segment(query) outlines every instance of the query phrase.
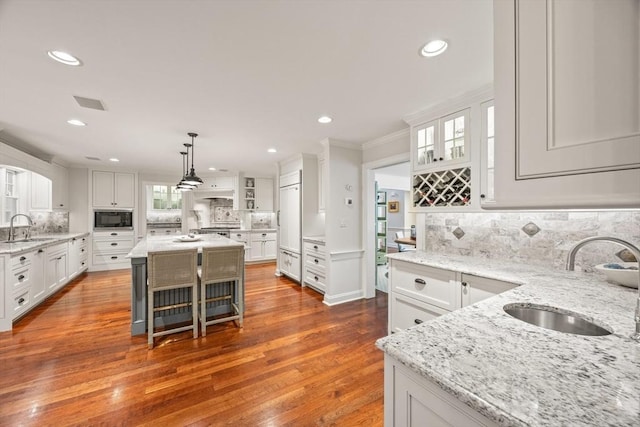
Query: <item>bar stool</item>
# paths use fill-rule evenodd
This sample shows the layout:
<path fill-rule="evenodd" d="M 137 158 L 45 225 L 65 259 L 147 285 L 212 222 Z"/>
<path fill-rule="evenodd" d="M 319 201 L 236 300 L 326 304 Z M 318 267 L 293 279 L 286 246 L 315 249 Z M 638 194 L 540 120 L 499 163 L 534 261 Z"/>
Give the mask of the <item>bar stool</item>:
<path fill-rule="evenodd" d="M 200 287 L 200 310 L 199 314 L 202 336 L 206 336 L 206 326 L 218 323 L 237 320 L 239 327 L 243 327 L 244 298 L 244 247 L 225 247 L 203 248 L 202 257 L 202 265 L 198 272 Z M 207 320 L 207 304 L 209 308 L 211 317 L 217 315 L 216 309 L 227 306 L 226 301 L 232 311 L 226 312 L 224 317 L 217 317 Z"/>
<path fill-rule="evenodd" d="M 162 336 L 192 329 L 194 339 L 198 337 L 197 308 L 197 289 L 198 284 L 197 267 L 197 248 L 167 251 L 149 252 L 147 259 L 148 285 L 147 296 L 147 317 L 148 345 L 149 349 L 153 349 L 155 337 Z M 190 325 L 155 331 L 155 313 L 159 311 L 181 309 L 191 306 L 192 318 Z M 166 298 L 167 304 L 162 304 L 163 296 L 159 296 L 157 306 L 153 299 L 157 292 L 173 290 L 170 298 Z M 190 300 L 186 301 L 185 289 L 190 293 Z M 183 288 L 183 292 L 175 291 Z M 183 302 L 176 302 L 177 298 Z"/>

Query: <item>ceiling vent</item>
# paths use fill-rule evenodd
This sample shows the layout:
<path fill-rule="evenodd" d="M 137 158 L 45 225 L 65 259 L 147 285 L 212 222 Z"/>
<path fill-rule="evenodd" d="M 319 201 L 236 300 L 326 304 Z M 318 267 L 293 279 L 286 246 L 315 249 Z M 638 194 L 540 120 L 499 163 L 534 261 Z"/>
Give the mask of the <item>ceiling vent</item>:
<path fill-rule="evenodd" d="M 106 111 L 105 110 L 104 106 L 100 100 L 88 98 L 77 96 L 73 96 L 76 101 L 81 107 L 98 110 L 102 111 Z"/>

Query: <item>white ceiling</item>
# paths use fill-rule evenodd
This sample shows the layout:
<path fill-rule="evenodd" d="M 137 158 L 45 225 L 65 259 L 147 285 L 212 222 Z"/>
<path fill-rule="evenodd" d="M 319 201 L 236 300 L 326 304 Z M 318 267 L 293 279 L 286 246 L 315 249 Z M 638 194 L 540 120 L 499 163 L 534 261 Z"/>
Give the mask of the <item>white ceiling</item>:
<path fill-rule="evenodd" d="M 298 152 L 320 152 L 319 142 L 327 137 L 358 145 L 407 127 L 402 117 L 492 82 L 492 0 L 299 1 L 129 0 L 109 1 L 87 0 L 0 0 L 0 138 L 29 150 L 43 153 L 64 164 L 97 168 L 114 166 L 107 159 L 114 156 L 121 160 L 117 167 L 146 172 L 182 172 L 180 152 L 190 130 L 201 135 L 195 140 L 195 168 L 199 175 L 208 175 L 210 166 L 267 175 L 275 175 L 275 163 Z M 442 56 L 428 59 L 417 55 L 422 45 L 433 38 L 445 38 L 450 47 Z M 48 59 L 47 50 L 64 50 L 82 59 L 83 67 L 69 67 Z M 98 111 L 79 107 L 72 95 L 100 99 L 107 111 Z M 320 125 L 316 119 L 325 113 L 335 119 L 330 125 Z M 89 124 L 81 129 L 65 123 L 72 117 Z M 265 152 L 270 146 L 279 150 L 275 155 Z M 85 156 L 99 157 L 102 161 L 88 161 Z"/>

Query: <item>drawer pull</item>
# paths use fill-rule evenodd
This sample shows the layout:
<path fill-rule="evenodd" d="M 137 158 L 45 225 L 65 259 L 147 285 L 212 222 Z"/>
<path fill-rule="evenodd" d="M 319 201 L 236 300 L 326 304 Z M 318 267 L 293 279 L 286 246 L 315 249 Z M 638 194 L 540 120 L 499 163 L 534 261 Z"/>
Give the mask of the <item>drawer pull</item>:
<path fill-rule="evenodd" d="M 20 281 L 24 280 L 25 276 L 24 275 L 20 275 L 19 277 L 18 275 L 18 281 Z"/>
<path fill-rule="evenodd" d="M 18 304 L 21 305 L 25 302 L 25 299 L 24 298 L 21 298 L 18 300 Z"/>
<path fill-rule="evenodd" d="M 320 261 L 318 259 L 314 259 L 314 261 L 316 264 Z"/>
<path fill-rule="evenodd" d="M 40 249 L 36 252 L 38 253 L 42 253 L 45 251 L 42 249 Z"/>
<path fill-rule="evenodd" d="M 26 257 L 22 256 L 19 258 L 19 262 L 20 260 L 21 262 L 26 260 Z"/>
<path fill-rule="evenodd" d="M 319 248 L 317 247 L 319 246 L 315 245 L 312 247 L 316 250 Z"/>
<path fill-rule="evenodd" d="M 113 242 L 115 243 L 111 243 L 111 246 L 116 246 L 119 244 L 117 243 Z"/>
<path fill-rule="evenodd" d="M 118 256 L 111 256 L 112 261 L 113 260 L 118 259 Z"/>
<path fill-rule="evenodd" d="M 317 282 L 319 280 L 318 276 L 314 276 L 314 278 Z"/>
<path fill-rule="evenodd" d="M 414 319 L 414 323 L 416 324 L 420 324 L 423 323 L 423 320 L 419 319 Z"/>
<path fill-rule="evenodd" d="M 83 250 L 82 248 L 80 252 L 85 252 L 85 251 L 84 247 Z"/>
<path fill-rule="evenodd" d="M 413 281 L 418 284 L 424 285 L 426 284 L 425 280 L 424 280 L 420 278 L 417 278 Z"/>
<path fill-rule="evenodd" d="M 267 234 L 266 233 L 262 233 L 262 236 L 266 237 Z"/>
<path fill-rule="evenodd" d="M 109 234 L 112 236 L 116 236 L 119 234 L 115 232 L 113 232 Z"/>
<path fill-rule="evenodd" d="M 461 283 L 463 287 L 467 287 L 468 283 L 466 282 L 461 282 Z"/>

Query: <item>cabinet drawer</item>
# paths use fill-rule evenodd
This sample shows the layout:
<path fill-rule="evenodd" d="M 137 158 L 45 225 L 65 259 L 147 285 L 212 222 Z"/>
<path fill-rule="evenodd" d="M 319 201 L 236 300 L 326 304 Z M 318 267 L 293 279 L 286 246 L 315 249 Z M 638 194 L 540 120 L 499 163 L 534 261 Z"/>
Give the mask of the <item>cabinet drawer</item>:
<path fill-rule="evenodd" d="M 93 233 L 94 241 L 97 240 L 107 239 L 114 238 L 122 237 L 134 238 L 134 231 L 100 231 Z"/>
<path fill-rule="evenodd" d="M 401 261 L 393 260 L 390 276 L 392 292 L 397 292 L 443 309 L 452 311 L 460 307 L 459 300 L 455 295 L 459 295 L 459 289 L 460 285 L 456 280 L 456 273 L 454 272 Z"/>
<path fill-rule="evenodd" d="M 314 288 L 324 293 L 326 289 L 326 279 L 324 275 L 310 269 L 306 269 L 305 272 L 304 282 Z"/>
<path fill-rule="evenodd" d="M 8 275 L 9 285 L 12 292 L 16 292 L 24 289 L 29 286 L 32 269 L 31 264 L 23 266 L 19 266 L 11 270 L 11 273 Z"/>
<path fill-rule="evenodd" d="M 31 298 L 30 289 L 26 289 L 16 293 L 15 292 L 12 304 L 12 314 L 14 319 L 22 314 L 27 311 L 31 304 Z"/>
<path fill-rule="evenodd" d="M 445 310 L 429 304 L 423 303 L 412 298 L 397 294 L 392 294 L 390 307 L 391 315 L 390 329 L 389 333 L 400 331 L 438 317 L 449 312 Z"/>
<path fill-rule="evenodd" d="M 9 264 L 10 269 L 21 268 L 27 266 L 31 264 L 32 257 L 32 253 L 27 253 L 20 255 L 12 257 L 11 258 Z"/>
<path fill-rule="evenodd" d="M 235 241 L 246 243 L 249 241 L 249 237 L 247 232 L 237 232 L 231 231 L 230 234 L 230 239 L 234 240 Z"/>
<path fill-rule="evenodd" d="M 309 242 L 305 241 L 304 244 L 304 249 L 305 253 L 310 254 L 317 254 L 324 257 L 325 251 L 325 245 L 313 242 Z"/>
<path fill-rule="evenodd" d="M 101 253 L 93 253 L 93 265 L 104 265 L 116 263 L 120 263 L 129 262 L 129 259 L 125 258 L 128 252 L 127 251 L 123 252 Z"/>
<path fill-rule="evenodd" d="M 102 240 L 94 241 L 94 250 L 101 252 L 111 252 L 130 251 L 133 247 L 133 243 L 131 239 L 112 239 L 108 240 Z"/>
<path fill-rule="evenodd" d="M 326 270 L 326 262 L 324 258 L 316 254 L 305 254 L 305 264 L 306 268 L 309 268 L 317 271 L 323 274 Z"/>
<path fill-rule="evenodd" d="M 265 232 L 259 233 L 261 232 L 255 233 L 251 233 L 251 241 L 253 242 L 270 241 L 275 241 L 276 239 L 276 232 Z"/>

